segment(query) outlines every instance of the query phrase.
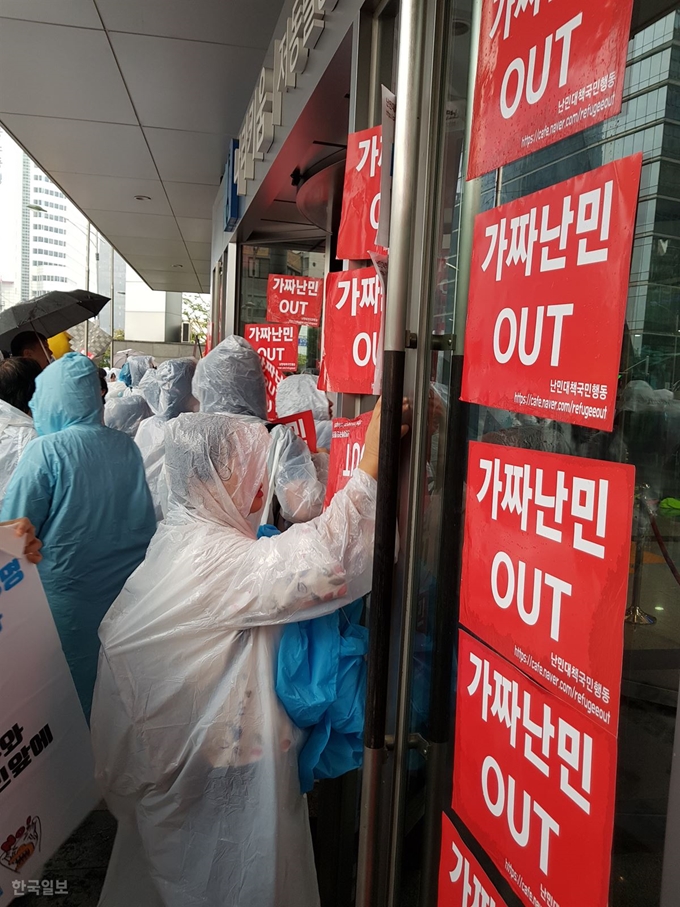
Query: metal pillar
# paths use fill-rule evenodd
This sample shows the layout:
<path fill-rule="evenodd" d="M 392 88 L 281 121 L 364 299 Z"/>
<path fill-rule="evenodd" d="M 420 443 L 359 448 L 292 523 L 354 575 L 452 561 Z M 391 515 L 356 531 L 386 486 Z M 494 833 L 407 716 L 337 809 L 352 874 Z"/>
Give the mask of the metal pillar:
<path fill-rule="evenodd" d="M 391 618 L 398 494 L 401 422 L 405 361 L 406 316 L 410 289 L 412 250 L 419 164 L 420 117 L 424 26 L 428 4 L 419 0 L 404 0 L 400 8 L 395 146 L 390 245 L 390 267 L 386 301 L 381 433 L 374 564 L 369 624 L 370 628 L 364 758 L 360 828 L 360 846 L 357 891 L 357 907 L 378 907 L 387 901 L 379 879 L 377 854 L 380 842 L 378 809 L 386 751 L 385 744 Z"/>
<path fill-rule="evenodd" d="M 89 293 L 90 287 L 90 259 L 91 229 L 91 225 L 88 219 L 87 227 L 86 242 L 87 240 L 86 259 L 86 288 Z M 84 351 L 86 356 L 89 354 L 89 319 L 85 319 L 84 342 Z"/>

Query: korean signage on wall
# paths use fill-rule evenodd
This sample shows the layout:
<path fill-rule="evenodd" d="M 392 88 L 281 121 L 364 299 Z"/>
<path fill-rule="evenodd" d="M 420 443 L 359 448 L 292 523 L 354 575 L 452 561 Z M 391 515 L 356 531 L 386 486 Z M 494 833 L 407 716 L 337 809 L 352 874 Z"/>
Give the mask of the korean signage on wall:
<path fill-rule="evenodd" d="M 268 278 L 267 291 L 267 322 L 315 326 L 319 326 L 323 302 L 323 278 L 317 278 L 286 275 L 270 274 Z"/>
<path fill-rule="evenodd" d="M 325 27 L 326 15 L 335 9 L 339 0 L 293 0 L 291 14 L 287 20 L 285 32 L 274 43 L 274 64 L 272 69 L 264 67 L 261 71 L 238 136 L 237 168 L 234 176 L 239 196 L 247 195 L 248 181 L 255 178 L 255 162 L 264 159 L 275 139 L 276 128 L 283 124 L 282 113 L 284 93 L 296 88 L 298 77 L 305 71 L 309 58 L 310 51 L 314 49 Z"/>
<path fill-rule="evenodd" d="M 38 893 L 50 895 L 67 893 L 67 880 L 59 880 L 59 888 L 55 893 L 53 881 L 43 885 L 30 880 L 40 879 L 42 866 L 101 799 L 96 789 L 89 733 L 36 568 L 21 559 L 13 559 L 0 552 L 0 663 L 2 667 L 2 700 L 0 704 L 0 906 L 15 903 L 15 896 L 26 893 L 28 885 L 40 887 Z"/>
<path fill-rule="evenodd" d="M 367 260 L 377 248 L 376 243 L 380 220 L 381 176 L 382 168 L 382 125 L 349 135 L 343 193 L 342 209 L 336 254 L 338 259 Z"/>
<path fill-rule="evenodd" d="M 453 808 L 527 906 L 586 904 L 590 907 L 607 907 L 615 798 L 617 743 L 615 735 L 560 699 L 547 692 L 482 643 L 461 630 L 459 638 L 455 757 L 453 776 Z"/>
<path fill-rule="evenodd" d="M 441 854 L 438 893 L 438 907 L 507 907 L 505 903 L 472 853 L 466 846 L 457 830 L 448 817 L 442 814 L 442 825 Z"/>
<path fill-rule="evenodd" d="M 372 416 L 370 412 L 353 419 L 334 419 L 329 462 L 329 470 L 325 502 L 326 508 L 336 493 L 346 486 L 359 464 L 363 455 L 366 433 Z"/>
<path fill-rule="evenodd" d="M 628 279 L 641 166 L 639 153 L 480 214 L 475 220 L 465 351 L 462 399 L 475 403 L 605 430 L 613 427 L 620 349 L 628 290 Z"/>
<path fill-rule="evenodd" d="M 383 288 L 381 280 L 374 267 L 339 272 L 331 272 L 326 279 L 326 305 L 323 329 L 323 360 L 325 383 L 324 389 L 329 391 L 358 394 L 378 394 L 378 362 L 382 355 Z"/>
<path fill-rule="evenodd" d="M 311 453 L 317 453 L 317 446 L 316 429 L 312 411 L 306 410 L 286 417 L 276 418 L 276 424 L 289 425 L 296 435 L 304 441 L 309 448 Z"/>
<path fill-rule="evenodd" d="M 298 339 L 299 327 L 291 325 L 249 324 L 244 327 L 244 337 L 259 354 L 263 360 L 267 360 L 280 370 L 293 372 L 297 371 L 298 347 Z"/>
<path fill-rule="evenodd" d="M 267 420 L 274 423 L 277 419 L 276 402 L 276 393 L 278 386 L 286 377 L 284 373 L 266 357 L 260 355 L 265 381 L 267 413 Z"/>
<path fill-rule="evenodd" d="M 621 108 L 627 47 L 631 20 L 632 0 L 603 0 L 587 3 L 582 0 L 483 0 L 473 120 L 467 178 L 472 179 L 615 115 Z"/>
<path fill-rule="evenodd" d="M 623 646 L 623 622 L 626 607 L 635 469 L 628 465 L 481 443 L 470 443 L 469 451 L 460 622 L 538 683 L 613 734 L 617 733 Z"/>

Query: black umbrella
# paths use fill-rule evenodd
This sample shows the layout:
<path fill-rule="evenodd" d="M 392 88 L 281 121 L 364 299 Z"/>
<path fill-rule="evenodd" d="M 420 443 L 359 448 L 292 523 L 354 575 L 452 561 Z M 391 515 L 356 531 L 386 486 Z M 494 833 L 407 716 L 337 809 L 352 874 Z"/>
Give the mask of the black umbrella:
<path fill-rule="evenodd" d="M 11 307 L 0 313 L 0 349 L 8 349 L 13 338 L 21 332 L 33 330 L 49 338 L 85 321 L 99 313 L 109 300 L 107 297 L 84 290 L 74 290 L 68 292 L 54 291 Z"/>

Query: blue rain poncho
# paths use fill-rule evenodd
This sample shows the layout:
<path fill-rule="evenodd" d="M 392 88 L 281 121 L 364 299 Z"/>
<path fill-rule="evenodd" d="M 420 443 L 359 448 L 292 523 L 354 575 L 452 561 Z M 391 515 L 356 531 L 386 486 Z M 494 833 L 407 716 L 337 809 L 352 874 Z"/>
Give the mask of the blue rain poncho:
<path fill-rule="evenodd" d="M 140 453 L 127 435 L 103 426 L 101 398 L 97 368 L 87 357 L 71 352 L 49 366 L 38 376 L 31 406 L 38 438 L 28 444 L 9 484 L 0 516 L 1 521 L 27 516 L 43 543 L 43 558 L 38 568 L 84 711 L 89 714 L 97 667 L 99 624 L 131 573 L 142 561 L 156 525 Z"/>
<path fill-rule="evenodd" d="M 127 583 L 100 627 L 102 647 L 92 718 L 92 735 L 98 783 L 118 821 L 117 836 L 99 907 L 318 907 L 319 902 L 307 808 L 298 781 L 298 751 L 301 736 L 281 707 L 274 689 L 274 669 L 282 625 L 332 613 L 368 591 L 371 581 L 377 482 L 359 469 L 321 517 L 271 538 L 256 539 L 247 518 L 264 478 L 270 438 L 264 425 L 229 416 L 184 414 L 166 424 L 166 469 L 170 505 L 141 566 Z"/>
<path fill-rule="evenodd" d="M 197 362 L 190 358 L 166 360 L 155 370 L 147 371 L 138 388 L 153 412 L 153 416 L 140 424 L 134 439 L 142 454 L 147 481 L 152 495 L 157 521 L 162 520 L 167 504 L 167 488 L 164 478 L 164 466 L 165 452 L 164 431 L 166 422 L 185 412 L 192 412 L 198 409 L 198 401 L 192 396 L 192 382 Z"/>

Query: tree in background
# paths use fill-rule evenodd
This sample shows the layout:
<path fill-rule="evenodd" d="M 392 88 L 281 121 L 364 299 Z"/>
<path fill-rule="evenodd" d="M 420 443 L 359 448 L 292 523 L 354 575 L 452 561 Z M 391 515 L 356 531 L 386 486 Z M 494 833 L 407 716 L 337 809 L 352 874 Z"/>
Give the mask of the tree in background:
<path fill-rule="evenodd" d="M 183 294 L 183 301 L 182 310 L 183 320 L 190 324 L 190 339 L 194 342 L 205 343 L 207 335 L 210 318 L 210 304 L 209 299 L 199 294 Z"/>
<path fill-rule="evenodd" d="M 111 367 L 111 355 L 112 345 L 109 345 L 100 358 L 95 360 L 98 366 L 106 368 Z M 124 330 L 115 328 L 113 336 L 113 341 L 123 341 L 125 338 Z"/>

